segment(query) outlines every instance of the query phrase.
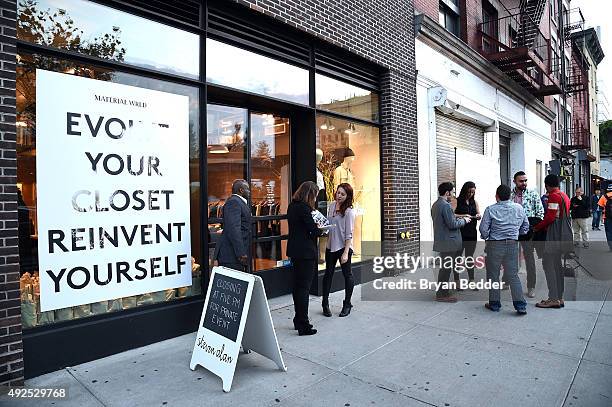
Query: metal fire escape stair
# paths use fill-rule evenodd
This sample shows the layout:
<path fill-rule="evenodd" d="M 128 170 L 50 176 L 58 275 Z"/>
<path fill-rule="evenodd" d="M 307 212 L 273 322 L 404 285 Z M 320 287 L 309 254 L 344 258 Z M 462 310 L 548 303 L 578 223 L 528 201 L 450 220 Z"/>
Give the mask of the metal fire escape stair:
<path fill-rule="evenodd" d="M 539 31 L 539 27 L 544 11 L 546 0 L 521 0 L 520 11 L 520 24 L 516 39 L 516 47 L 526 47 L 530 48 L 532 47 L 537 34 Z"/>

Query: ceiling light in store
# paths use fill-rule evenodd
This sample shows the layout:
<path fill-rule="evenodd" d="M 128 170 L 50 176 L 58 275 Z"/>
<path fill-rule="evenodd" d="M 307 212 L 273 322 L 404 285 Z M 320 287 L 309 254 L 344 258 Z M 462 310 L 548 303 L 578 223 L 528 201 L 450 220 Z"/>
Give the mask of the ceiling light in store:
<path fill-rule="evenodd" d="M 335 126 L 334 126 L 329 118 L 326 118 L 326 119 L 320 127 L 320 129 L 325 130 L 334 130 L 335 128 Z"/>
<path fill-rule="evenodd" d="M 347 129 L 344 130 L 344 133 L 347 134 L 352 135 L 350 134 L 355 134 L 359 133 L 357 132 L 354 124 L 353 123 L 349 123 Z"/>
<path fill-rule="evenodd" d="M 229 151 L 225 145 L 216 144 L 214 145 L 209 145 L 208 148 L 208 152 L 212 154 L 225 154 L 229 153 Z"/>

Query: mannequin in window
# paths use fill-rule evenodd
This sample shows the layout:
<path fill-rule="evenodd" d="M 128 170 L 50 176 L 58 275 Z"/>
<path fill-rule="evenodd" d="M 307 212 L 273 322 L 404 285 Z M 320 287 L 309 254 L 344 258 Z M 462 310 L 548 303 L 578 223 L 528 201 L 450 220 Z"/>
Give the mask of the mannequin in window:
<path fill-rule="evenodd" d="M 334 170 L 334 174 L 333 181 L 335 190 L 342 183 L 347 183 L 352 186 L 354 185 L 354 176 L 351 169 L 352 164 L 355 158 L 355 155 L 352 149 L 345 147 L 343 157 L 343 162 Z"/>
<path fill-rule="evenodd" d="M 324 178 L 322 172 L 320 171 L 319 166 L 323 158 L 323 151 L 317 147 L 316 152 L 316 183 L 319 190 L 317 197 L 317 208 L 322 214 L 327 215 L 327 200 L 325 184 Z M 325 264 L 325 258 L 326 242 L 327 236 L 324 235 L 319 238 L 319 251 L 318 264 Z"/>
<path fill-rule="evenodd" d="M 324 179 L 322 172 L 319 170 L 319 166 L 323 158 L 323 151 L 317 147 L 316 152 L 316 182 L 320 192 L 325 190 L 325 186 Z"/>

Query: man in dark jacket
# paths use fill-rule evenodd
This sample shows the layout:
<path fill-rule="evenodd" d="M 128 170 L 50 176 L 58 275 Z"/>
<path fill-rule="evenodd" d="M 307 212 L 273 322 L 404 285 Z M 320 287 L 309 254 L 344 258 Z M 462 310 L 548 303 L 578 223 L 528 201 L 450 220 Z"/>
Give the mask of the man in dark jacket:
<path fill-rule="evenodd" d="M 592 230 L 601 230 L 599 226 L 600 224 L 602 213 L 602 208 L 597 204 L 602 195 L 601 190 L 597 188 L 591 198 L 592 222 Z"/>
<path fill-rule="evenodd" d="M 583 195 L 582 187 L 576 187 L 575 195 L 570 202 L 570 208 L 572 220 L 572 227 L 574 234 L 574 243 L 577 247 L 582 239 L 583 247 L 588 247 L 589 238 L 588 233 L 587 220 L 590 215 L 590 203 Z"/>
<path fill-rule="evenodd" d="M 232 194 L 227 200 L 223 208 L 223 232 L 215 251 L 215 257 L 218 261 L 219 266 L 227 267 L 241 271 L 248 271 L 248 251 L 250 246 L 251 226 L 251 212 L 248 206 L 247 201 L 250 195 L 250 191 L 248 183 L 242 179 L 238 179 L 233 182 L 232 189 Z"/>
<path fill-rule="evenodd" d="M 469 216 L 456 217 L 450 203 L 454 188 L 452 182 L 444 182 L 438 186 L 439 199 L 434 203 L 431 209 L 434 231 L 434 239 L 433 250 L 439 252 L 442 260 L 442 266 L 439 272 L 438 279 L 438 283 L 444 284 L 436 291 L 436 301 L 445 302 L 456 302 L 457 298 L 451 295 L 449 290 L 441 287 L 448 284 L 451 272 L 454 267 L 455 259 L 462 253 L 462 240 L 460 229 L 472 220 Z M 449 267 L 449 263 L 454 266 Z"/>

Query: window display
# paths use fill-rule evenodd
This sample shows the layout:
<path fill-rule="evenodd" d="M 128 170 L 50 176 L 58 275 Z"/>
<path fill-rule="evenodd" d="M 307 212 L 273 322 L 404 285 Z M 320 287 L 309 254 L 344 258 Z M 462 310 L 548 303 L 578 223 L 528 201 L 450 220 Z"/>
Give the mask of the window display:
<path fill-rule="evenodd" d="M 354 207 L 356 215 L 353 241 L 354 249 L 353 261 L 359 261 L 362 253 L 362 241 L 378 242 L 381 238 L 380 170 L 379 131 L 378 127 L 349 122 L 345 120 L 323 115 L 317 115 L 317 147 L 322 153 L 322 158 L 317 164 L 317 172 L 321 174 L 324 186 L 323 192 L 319 194 L 317 206 L 322 213 L 327 214 L 327 205 L 333 201 L 335 190 L 340 183 L 348 183 L 354 188 Z M 324 270 L 324 256 L 325 238 L 320 238 L 320 251 L 319 268 Z"/>
<path fill-rule="evenodd" d="M 20 263 L 21 275 L 20 282 L 23 318 L 23 323 L 26 328 L 120 310 L 188 296 L 201 294 L 199 204 L 200 189 L 199 184 L 198 107 L 198 89 L 191 87 L 124 73 L 61 59 L 29 54 L 19 54 L 18 59 L 16 89 L 17 87 L 17 175 Z M 191 262 L 192 286 L 170 289 L 162 291 L 100 301 L 93 303 L 41 312 L 38 244 L 40 220 L 37 207 L 38 185 L 37 181 L 36 68 L 84 77 L 101 81 L 107 81 L 187 96 L 189 105 L 189 199 L 191 211 L 191 244 L 192 258 L 186 262 Z"/>

